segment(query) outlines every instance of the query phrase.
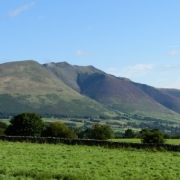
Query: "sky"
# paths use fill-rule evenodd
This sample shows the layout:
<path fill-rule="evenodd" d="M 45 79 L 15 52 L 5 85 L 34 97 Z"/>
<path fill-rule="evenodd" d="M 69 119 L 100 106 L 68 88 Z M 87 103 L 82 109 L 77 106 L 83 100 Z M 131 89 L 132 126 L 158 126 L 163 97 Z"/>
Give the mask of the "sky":
<path fill-rule="evenodd" d="M 65 61 L 70 64 L 84 66 L 91 65 L 110 74 L 120 77 L 125 77 L 130 79 L 135 82 L 163 88 L 173 88 L 180 89 L 180 9 L 180 0 L 97 0 L 0 0 L 0 64 L 8 62 L 26 60 L 35 60 L 41 64 L 53 62 L 61 62 Z"/>

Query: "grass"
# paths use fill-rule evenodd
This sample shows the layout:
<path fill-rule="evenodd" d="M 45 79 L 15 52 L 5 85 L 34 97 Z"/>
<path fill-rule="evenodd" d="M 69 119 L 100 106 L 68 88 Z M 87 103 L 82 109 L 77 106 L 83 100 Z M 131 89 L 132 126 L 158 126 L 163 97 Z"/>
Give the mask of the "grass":
<path fill-rule="evenodd" d="M 137 143 L 141 143 L 141 139 L 134 138 L 130 139 L 124 139 L 126 138 L 122 139 L 111 139 L 111 141 L 122 142 Z M 166 139 L 166 142 L 164 143 L 171 144 L 180 145 L 180 139 Z"/>
<path fill-rule="evenodd" d="M 20 180 L 24 179 L 31 180 L 44 180 L 46 179 L 51 180 L 55 179 L 78 180 L 104 180 L 108 179 L 113 180 L 151 180 L 178 179 L 180 176 L 179 166 L 180 168 L 180 153 L 174 152 L 163 152 L 126 149 L 109 149 L 98 147 L 76 146 L 61 145 L 37 144 L 23 143 L 1 142 L 0 140 L 0 147 L 1 151 L 0 156 L 0 180 Z"/>

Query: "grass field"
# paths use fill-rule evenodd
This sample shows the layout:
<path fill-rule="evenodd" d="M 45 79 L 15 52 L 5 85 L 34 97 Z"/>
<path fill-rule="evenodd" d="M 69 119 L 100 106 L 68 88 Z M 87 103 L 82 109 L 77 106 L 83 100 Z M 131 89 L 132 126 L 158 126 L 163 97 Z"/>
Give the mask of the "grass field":
<path fill-rule="evenodd" d="M 111 139 L 110 141 L 122 142 L 137 143 L 141 143 L 141 139 L 133 138 L 132 139 L 128 139 L 124 138 L 125 139 Z M 180 145 L 180 139 L 167 139 L 166 138 L 165 143 L 170 144 Z"/>
<path fill-rule="evenodd" d="M 127 149 L 108 149 L 100 147 L 75 146 L 71 146 L 59 144 L 60 145 L 38 144 L 4 142 L 0 141 L 0 147 L 1 151 L 0 156 L 0 179 L 3 180 L 44 180 L 46 179 L 51 180 L 55 179 L 78 180 L 126 180 L 124 179 L 133 180 L 162 180 L 179 179 L 180 175 L 180 153 L 174 152 L 163 152 Z"/>

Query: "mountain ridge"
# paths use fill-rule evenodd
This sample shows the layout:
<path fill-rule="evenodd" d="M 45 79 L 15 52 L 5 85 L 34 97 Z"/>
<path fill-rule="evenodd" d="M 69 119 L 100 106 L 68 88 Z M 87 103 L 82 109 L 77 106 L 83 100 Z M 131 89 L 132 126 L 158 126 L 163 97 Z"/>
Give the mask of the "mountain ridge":
<path fill-rule="evenodd" d="M 106 113 L 107 109 L 102 105 L 78 93 L 58 79 L 54 74 L 35 61 L 17 61 L 19 62 L 6 63 L 0 65 L 0 103 L 0 112 L 9 113 L 18 113 L 24 111 L 34 111 L 42 114 L 46 113 L 53 114 L 75 115 L 78 114 L 85 115 L 89 115 L 93 114 L 98 115 Z"/>
<path fill-rule="evenodd" d="M 40 64 L 32 60 L 27 61 L 19 61 L 0 64 L 0 84 L 1 82 L 0 91 L 0 112 L 8 112 L 7 110 L 16 112 L 31 110 L 37 111 L 41 113 L 52 113 L 71 115 L 115 115 L 115 112 L 120 113 L 137 114 L 143 116 L 164 119 L 173 119 L 180 120 L 180 100 L 179 95 L 180 90 L 176 90 L 176 93 L 173 94 L 172 90 L 160 89 L 134 82 L 124 77 L 118 77 L 106 73 L 92 66 L 82 66 L 72 65 L 66 62 Z"/>

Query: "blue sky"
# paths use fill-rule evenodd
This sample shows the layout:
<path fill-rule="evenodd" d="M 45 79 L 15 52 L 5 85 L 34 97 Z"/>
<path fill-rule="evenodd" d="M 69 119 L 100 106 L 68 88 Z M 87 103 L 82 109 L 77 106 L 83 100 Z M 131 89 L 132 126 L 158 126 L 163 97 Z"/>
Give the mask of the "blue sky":
<path fill-rule="evenodd" d="M 180 88 L 180 23 L 179 19 L 180 15 L 180 0 L 91 0 L 9 0 L 7 1 L 1 0 L 0 5 L 0 41 L 0 63 L 23 60 L 34 60 L 40 63 L 59 62 L 65 61 L 74 65 L 92 65 L 106 72 L 117 76 L 130 78 L 133 81 L 146 84 L 157 87 L 172 88 Z"/>

